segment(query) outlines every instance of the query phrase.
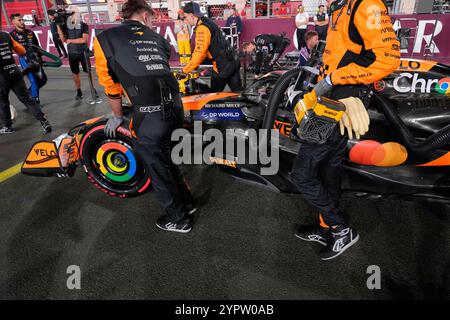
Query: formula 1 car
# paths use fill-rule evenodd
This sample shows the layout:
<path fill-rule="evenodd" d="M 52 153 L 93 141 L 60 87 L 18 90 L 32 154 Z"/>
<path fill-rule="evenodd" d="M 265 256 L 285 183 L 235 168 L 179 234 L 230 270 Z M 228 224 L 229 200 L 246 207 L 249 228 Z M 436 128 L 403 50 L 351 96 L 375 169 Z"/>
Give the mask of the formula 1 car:
<path fill-rule="evenodd" d="M 395 196 L 420 198 L 435 201 L 450 201 L 450 67 L 431 61 L 407 59 L 402 59 L 399 69 L 384 79 L 368 86 L 361 98 L 367 106 L 371 120 L 370 131 L 359 141 L 351 139 L 348 144 L 348 156 L 343 164 L 343 189 L 359 195 Z M 185 112 L 185 128 L 190 132 L 195 131 L 195 124 L 201 123 L 203 132 L 209 128 L 217 129 L 233 139 L 250 139 L 250 129 L 277 129 L 280 134 L 278 141 L 267 139 L 265 147 L 276 145 L 279 149 L 279 168 L 274 175 L 261 175 L 262 164 L 247 162 L 246 155 L 242 158 L 235 148 L 210 157 L 210 162 L 219 165 L 228 173 L 244 181 L 279 192 L 298 193 L 288 174 L 302 142 L 294 139 L 292 102 L 290 98 L 293 92 L 307 92 L 316 74 L 316 69 L 307 67 L 269 73 L 255 81 L 241 93 L 205 93 L 183 97 Z M 79 165 L 83 167 L 91 183 L 109 195 L 123 198 L 141 195 L 150 188 L 151 183 L 138 156 L 132 147 L 130 131 L 124 126 L 118 127 L 116 139 L 106 137 L 103 130 L 106 122 L 104 117 L 87 120 L 53 141 L 41 141 L 33 145 L 23 164 L 22 170 L 24 174 L 40 176 L 72 176 Z M 248 142 L 245 147 L 250 148 Z"/>

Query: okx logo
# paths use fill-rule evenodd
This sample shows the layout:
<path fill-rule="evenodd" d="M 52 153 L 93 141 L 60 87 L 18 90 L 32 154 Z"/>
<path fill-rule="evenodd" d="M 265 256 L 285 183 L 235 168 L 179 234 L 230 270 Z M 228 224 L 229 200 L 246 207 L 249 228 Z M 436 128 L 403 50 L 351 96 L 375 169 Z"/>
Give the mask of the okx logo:
<path fill-rule="evenodd" d="M 438 93 L 446 95 L 450 94 L 450 78 L 443 78 L 438 81 L 435 88 Z"/>

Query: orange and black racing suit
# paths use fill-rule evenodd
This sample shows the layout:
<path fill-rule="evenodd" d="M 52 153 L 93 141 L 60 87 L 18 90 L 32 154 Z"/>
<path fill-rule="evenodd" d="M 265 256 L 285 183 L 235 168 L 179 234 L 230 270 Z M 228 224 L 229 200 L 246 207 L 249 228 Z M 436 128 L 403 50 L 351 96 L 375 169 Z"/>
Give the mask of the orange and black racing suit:
<path fill-rule="evenodd" d="M 144 163 L 147 172 L 151 178 L 156 198 L 173 223 L 178 223 L 185 218 L 185 207 L 193 202 L 179 169 L 171 160 L 170 155 L 171 151 L 170 138 L 173 130 L 181 126 L 183 119 L 183 109 L 178 84 L 169 67 L 170 47 L 167 41 L 161 36 L 138 21 L 128 20 L 119 26 L 108 29 L 99 34 L 94 41 L 94 49 L 96 70 L 100 84 L 104 86 L 106 95 L 111 99 L 120 99 L 124 93 L 133 105 L 133 118 L 130 127 L 133 138 L 133 146 Z M 165 92 L 170 92 L 173 100 L 170 104 L 165 103 L 167 96 Z"/>
<path fill-rule="evenodd" d="M 10 90 L 13 90 L 17 97 L 37 120 L 44 121 L 45 119 L 40 107 L 35 101 L 30 98 L 30 94 L 26 86 L 22 73 L 16 64 L 13 56 L 13 52 L 23 56 L 26 52 L 25 48 L 16 41 L 8 34 L 4 32 L 0 32 L 0 127 L 9 127 L 12 125 L 10 109 L 9 94 Z"/>
<path fill-rule="evenodd" d="M 336 7 L 330 16 L 330 22 L 321 71 L 320 80 L 329 75 L 333 88 L 331 92 L 331 99 L 342 99 L 350 96 L 359 97 L 363 85 L 367 85 L 381 79 L 397 69 L 400 63 L 399 43 L 394 32 L 387 8 L 382 0 L 340 0 L 331 4 Z M 346 151 L 348 136 L 341 137 L 338 126 L 325 144 L 317 145 L 302 144 L 291 174 L 293 180 L 306 200 L 318 210 L 327 225 L 338 225 L 345 224 L 345 220 L 338 206 L 340 198 L 340 166 Z"/>
<path fill-rule="evenodd" d="M 213 71 L 211 79 L 211 88 L 212 92 L 221 92 L 227 84 L 234 93 L 242 90 L 240 74 L 240 63 L 233 49 L 225 38 L 221 29 L 210 19 L 206 17 L 202 17 L 198 21 L 195 31 L 195 48 L 191 59 L 183 69 L 183 73 L 188 73 L 194 70 L 207 58 L 213 61 Z"/>

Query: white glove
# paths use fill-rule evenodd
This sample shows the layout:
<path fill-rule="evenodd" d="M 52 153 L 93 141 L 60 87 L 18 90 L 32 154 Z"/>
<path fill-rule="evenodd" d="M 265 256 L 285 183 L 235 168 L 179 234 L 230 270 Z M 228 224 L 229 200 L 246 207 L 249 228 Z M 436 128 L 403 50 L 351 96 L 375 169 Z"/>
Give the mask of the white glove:
<path fill-rule="evenodd" d="M 353 137 L 353 132 L 355 133 L 356 139 L 360 140 L 360 137 L 367 133 L 369 129 L 370 119 L 366 109 L 364 105 L 360 99 L 353 97 L 343 99 L 339 100 L 346 106 L 346 110 L 340 121 L 340 129 L 341 135 L 345 135 L 345 130 L 346 128 L 350 139 L 354 138 Z"/>

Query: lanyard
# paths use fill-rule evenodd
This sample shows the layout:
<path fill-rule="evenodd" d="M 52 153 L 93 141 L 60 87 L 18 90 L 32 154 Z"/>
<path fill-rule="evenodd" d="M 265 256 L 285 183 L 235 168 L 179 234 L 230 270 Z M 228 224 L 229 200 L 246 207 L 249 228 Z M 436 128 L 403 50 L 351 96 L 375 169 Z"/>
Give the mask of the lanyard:
<path fill-rule="evenodd" d="M 331 27 L 333 31 L 336 31 L 336 27 L 339 19 L 343 12 L 346 4 L 347 4 L 348 8 L 347 13 L 349 16 L 351 12 L 351 8 L 354 0 L 350 0 L 350 2 L 348 3 L 343 4 L 341 8 L 340 7 L 340 11 L 337 16 L 335 20 L 333 22 L 333 18 L 332 14 L 334 13 L 331 13 L 331 18 L 330 16 L 331 23 Z"/>

